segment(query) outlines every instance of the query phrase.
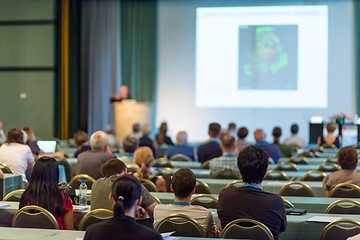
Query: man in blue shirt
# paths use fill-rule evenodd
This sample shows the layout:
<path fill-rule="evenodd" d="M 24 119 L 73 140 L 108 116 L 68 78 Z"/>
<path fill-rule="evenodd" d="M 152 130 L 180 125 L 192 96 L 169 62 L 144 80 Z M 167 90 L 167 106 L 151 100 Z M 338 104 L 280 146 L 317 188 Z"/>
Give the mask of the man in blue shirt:
<path fill-rule="evenodd" d="M 210 140 L 206 143 L 198 147 L 198 161 L 202 163 L 206 161 L 214 158 L 219 157 L 222 155 L 222 151 L 220 147 L 219 141 L 221 130 L 221 128 L 220 124 L 216 123 L 210 123 L 208 133 L 210 137 Z"/>
<path fill-rule="evenodd" d="M 262 130 L 264 129 L 256 129 L 254 133 L 254 136 L 256 141 L 256 145 L 260 147 L 275 163 L 278 163 L 278 161 L 281 156 L 281 152 L 279 147 L 275 144 L 270 144 L 267 142 L 266 141 L 266 133 Z"/>

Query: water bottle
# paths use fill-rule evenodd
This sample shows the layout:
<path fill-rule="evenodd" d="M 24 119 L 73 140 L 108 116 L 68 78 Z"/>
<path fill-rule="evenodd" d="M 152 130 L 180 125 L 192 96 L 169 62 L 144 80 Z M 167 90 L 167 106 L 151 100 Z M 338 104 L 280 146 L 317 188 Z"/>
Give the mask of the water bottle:
<path fill-rule="evenodd" d="M 79 187 L 79 205 L 82 206 L 86 206 L 87 204 L 87 186 L 85 182 L 85 180 L 81 180 L 81 183 Z"/>

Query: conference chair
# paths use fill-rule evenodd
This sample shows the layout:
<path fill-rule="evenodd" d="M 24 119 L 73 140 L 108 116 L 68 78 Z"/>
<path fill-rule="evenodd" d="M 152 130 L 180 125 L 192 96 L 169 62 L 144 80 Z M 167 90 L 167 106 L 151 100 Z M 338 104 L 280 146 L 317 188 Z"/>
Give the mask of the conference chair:
<path fill-rule="evenodd" d="M 242 180 L 235 180 L 225 186 L 225 188 L 236 187 L 240 187 L 244 184 Z"/>
<path fill-rule="evenodd" d="M 160 175 L 170 174 L 171 176 L 174 175 L 175 172 L 173 171 L 174 170 L 168 167 L 164 167 L 166 168 L 161 168 L 157 170 L 157 174 L 155 175 L 162 176 Z"/>
<path fill-rule="evenodd" d="M 273 240 L 274 238 L 271 232 L 268 227 L 261 223 L 255 220 L 242 218 L 243 219 L 238 219 L 234 220 L 226 225 L 221 234 L 222 237 L 226 239 L 246 239 L 269 240 Z"/>
<path fill-rule="evenodd" d="M 310 151 L 306 151 L 308 152 L 303 152 L 296 155 L 296 157 L 301 157 L 312 158 L 317 157 L 316 153 L 315 155 L 314 152 Z"/>
<path fill-rule="evenodd" d="M 360 198 L 360 187 L 354 184 L 342 183 L 343 184 L 339 184 L 332 188 L 329 194 L 329 197 L 346 198 Z"/>
<path fill-rule="evenodd" d="M 291 157 L 289 158 L 289 162 L 296 164 L 301 164 L 299 165 L 304 164 L 308 164 L 307 159 L 307 158 L 303 156 L 304 157 Z"/>
<path fill-rule="evenodd" d="M 192 161 L 191 158 L 183 154 L 177 154 L 173 155 L 170 159 L 172 161 Z"/>
<path fill-rule="evenodd" d="M 156 185 L 151 181 L 147 179 L 141 179 L 141 182 L 144 187 L 150 192 L 158 192 Z"/>
<path fill-rule="evenodd" d="M 279 170 L 269 170 L 264 177 L 264 180 L 289 180 L 289 177 L 283 172 Z"/>
<path fill-rule="evenodd" d="M 93 210 L 84 215 L 79 224 L 79 230 L 82 231 L 86 231 L 86 230 L 90 225 L 98 223 L 106 220 L 112 218 L 113 214 L 113 212 L 107 209 L 96 209 L 94 210 Z"/>
<path fill-rule="evenodd" d="M 323 144 L 319 147 L 323 147 L 324 150 L 323 151 L 326 149 L 337 149 L 337 148 L 334 144 L 330 143 L 332 144 L 326 143 Z"/>
<path fill-rule="evenodd" d="M 155 196 L 151 193 L 150 194 L 158 204 L 161 204 L 161 202 L 159 198 Z"/>
<path fill-rule="evenodd" d="M 15 190 L 7 194 L 3 199 L 3 201 L 9 201 L 16 202 L 20 202 L 21 197 L 25 190 L 26 189 L 18 189 L 20 190 Z"/>
<path fill-rule="evenodd" d="M 201 169 L 209 169 L 210 161 L 212 160 L 208 160 L 204 162 L 203 162 L 201 166 Z"/>
<path fill-rule="evenodd" d="M 210 188 L 209 188 L 208 184 L 201 181 L 197 179 L 196 182 L 195 193 L 200 194 L 211 194 Z"/>
<path fill-rule="evenodd" d="M 26 206 L 17 211 L 14 216 L 12 220 L 12 227 L 25 228 L 31 228 L 52 229 L 59 229 L 59 227 L 55 218 L 50 212 L 43 208 L 38 206 L 32 205 L 28 206 Z"/>
<path fill-rule="evenodd" d="M 298 171 L 298 169 L 296 165 L 297 164 L 286 162 L 283 162 L 279 163 L 275 169 L 275 170 L 284 171 Z"/>
<path fill-rule="evenodd" d="M 334 158 L 329 157 L 328 159 L 327 157 L 326 163 L 334 164 L 338 164 L 337 160 L 338 159 Z"/>
<path fill-rule="evenodd" d="M 351 237 L 360 233 L 360 223 L 354 220 L 346 219 L 340 219 L 335 221 L 334 221 L 325 226 L 325 227 L 322 232 L 320 238 L 320 240 L 345 240 Z"/>
<path fill-rule="evenodd" d="M 164 167 L 174 168 L 174 167 L 171 161 L 168 160 L 163 158 L 161 158 L 154 160 L 154 163 L 152 165 L 152 167 L 166 168 Z"/>
<path fill-rule="evenodd" d="M 322 181 L 326 176 L 327 175 L 323 172 L 319 171 L 308 171 L 301 179 L 301 181 Z"/>
<path fill-rule="evenodd" d="M 64 168 L 66 176 L 66 181 L 69 182 L 70 182 L 73 176 L 72 175 L 72 170 L 71 166 L 67 160 L 57 160 L 58 165 L 60 165 L 64 166 Z"/>
<path fill-rule="evenodd" d="M 12 174 L 13 173 L 11 169 L 7 166 L 4 164 L 0 164 L 0 169 L 1 169 L 3 173 L 8 173 Z"/>
<path fill-rule="evenodd" d="M 283 199 L 285 207 L 286 208 L 295 208 L 293 204 L 289 201 L 285 199 Z"/>
<path fill-rule="evenodd" d="M 342 200 L 338 200 L 330 204 L 325 211 L 325 213 L 330 214 L 355 214 L 359 215 L 360 213 L 360 203 L 354 200 L 350 199 L 340 199 Z"/>
<path fill-rule="evenodd" d="M 191 202 L 192 205 L 198 205 L 202 206 L 206 208 L 217 209 L 218 203 L 218 198 L 210 194 L 199 194 L 199 195 L 192 197 Z"/>
<path fill-rule="evenodd" d="M 220 179 L 238 179 L 240 178 L 239 173 L 238 175 L 234 169 L 224 168 L 219 171 L 211 173 L 211 177 L 213 178 Z"/>
<path fill-rule="evenodd" d="M 133 165 L 128 165 L 126 166 L 127 170 L 127 173 L 132 173 L 132 174 L 137 172 L 139 169 L 140 168 L 136 165 L 137 166 Z"/>
<path fill-rule="evenodd" d="M 172 234 L 175 236 L 184 237 L 205 237 L 206 235 L 204 230 L 197 222 L 197 221 L 185 215 L 181 214 L 172 214 L 172 215 L 165 217 L 155 224 L 154 228 L 161 233 L 170 232 L 176 231 Z"/>
<path fill-rule="evenodd" d="M 95 179 L 90 176 L 86 174 L 80 174 L 75 176 L 74 176 L 69 183 L 70 186 L 75 189 L 79 189 L 80 183 L 81 185 L 81 180 L 85 180 L 85 182 L 87 186 L 88 189 L 91 189 L 92 185 L 95 181 Z"/>
<path fill-rule="evenodd" d="M 286 184 L 280 189 L 279 194 L 281 196 L 298 196 L 311 197 L 315 197 L 315 195 L 311 187 L 304 183 L 295 181 Z"/>
<path fill-rule="evenodd" d="M 326 172 L 334 172 L 340 170 L 340 168 L 338 164 L 325 162 L 326 163 L 322 163 L 317 170 L 317 171 Z"/>

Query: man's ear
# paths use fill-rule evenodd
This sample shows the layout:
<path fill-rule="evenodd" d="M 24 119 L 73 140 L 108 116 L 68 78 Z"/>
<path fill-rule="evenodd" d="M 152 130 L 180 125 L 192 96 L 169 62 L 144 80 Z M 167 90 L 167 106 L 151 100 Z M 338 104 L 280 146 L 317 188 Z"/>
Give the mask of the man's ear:
<path fill-rule="evenodd" d="M 195 187 L 191 193 L 191 195 L 195 194 L 196 189 Z"/>
<path fill-rule="evenodd" d="M 141 205 L 143 197 L 142 199 L 142 196 L 139 196 L 141 197 L 137 200 L 137 204 L 135 205 L 140 206 Z"/>
<path fill-rule="evenodd" d="M 122 172 L 125 174 L 127 174 L 127 168 L 124 168 L 126 169 Z"/>
<path fill-rule="evenodd" d="M 115 202 L 114 197 L 113 199 L 112 193 L 109 193 L 109 199 L 112 204 L 116 203 Z"/>
<path fill-rule="evenodd" d="M 171 183 L 170 188 L 170 189 L 173 193 L 173 187 Z"/>

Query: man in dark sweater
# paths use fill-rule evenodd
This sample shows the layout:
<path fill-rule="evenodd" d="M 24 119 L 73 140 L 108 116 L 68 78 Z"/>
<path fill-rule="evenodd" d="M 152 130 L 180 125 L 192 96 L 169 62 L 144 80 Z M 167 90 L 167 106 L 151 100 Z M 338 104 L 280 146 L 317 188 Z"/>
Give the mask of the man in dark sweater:
<path fill-rule="evenodd" d="M 202 163 L 206 161 L 214 158 L 219 157 L 222 155 L 222 151 L 220 147 L 219 138 L 220 138 L 221 128 L 220 124 L 216 123 L 210 123 L 208 133 L 210 137 L 210 140 L 206 143 L 198 147 L 198 161 Z"/>
<path fill-rule="evenodd" d="M 285 231 L 287 223 L 285 207 L 282 199 L 279 195 L 261 191 L 261 184 L 266 173 L 268 165 L 268 157 L 264 151 L 260 148 L 255 146 L 249 146 L 242 151 L 239 155 L 237 164 L 244 183 L 243 187 L 233 187 L 222 190 L 219 195 L 218 208 L 218 216 L 221 222 L 222 228 L 235 219 L 244 218 L 256 220 L 266 225 L 272 233 L 275 239 L 279 239 L 279 234 Z"/>

